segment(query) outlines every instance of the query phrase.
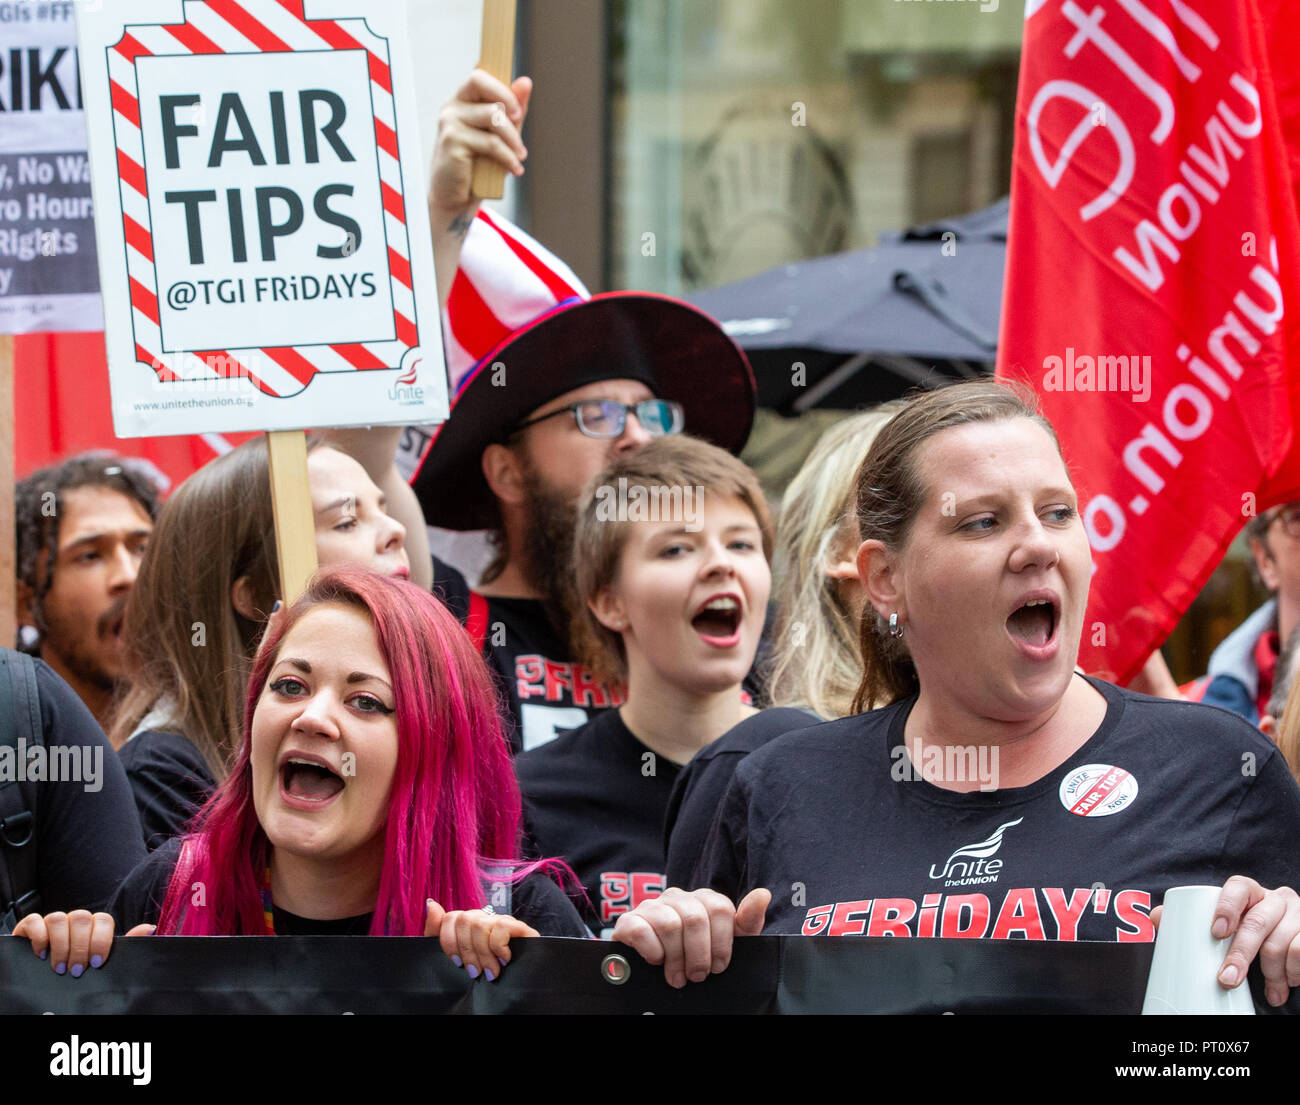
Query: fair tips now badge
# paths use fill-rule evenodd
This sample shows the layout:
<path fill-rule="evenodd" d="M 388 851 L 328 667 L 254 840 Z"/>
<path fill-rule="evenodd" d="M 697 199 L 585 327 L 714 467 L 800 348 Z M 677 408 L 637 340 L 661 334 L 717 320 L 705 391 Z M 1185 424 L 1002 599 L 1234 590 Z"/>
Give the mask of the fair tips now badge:
<path fill-rule="evenodd" d="M 447 417 L 447 389 L 406 28 L 406 5 L 397 0 L 265 0 L 119 0 L 77 15 L 115 428 L 119 436 L 438 422 Z"/>

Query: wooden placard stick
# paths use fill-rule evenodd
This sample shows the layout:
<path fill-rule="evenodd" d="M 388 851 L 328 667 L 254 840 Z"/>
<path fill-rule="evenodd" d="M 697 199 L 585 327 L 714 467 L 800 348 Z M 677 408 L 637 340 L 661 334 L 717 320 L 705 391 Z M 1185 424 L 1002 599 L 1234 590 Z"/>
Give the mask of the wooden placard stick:
<path fill-rule="evenodd" d="M 516 15 L 516 0 L 484 0 L 483 9 L 481 52 L 478 67 L 509 85 L 513 76 L 513 61 Z M 500 199 L 504 192 L 505 168 L 499 163 L 484 156 L 475 160 L 472 182 L 472 194 L 483 199 Z"/>
<path fill-rule="evenodd" d="M 0 645 L 11 649 L 15 644 L 16 626 L 15 591 L 13 582 L 16 578 L 15 521 L 14 494 L 15 490 L 14 451 L 14 390 L 13 337 L 9 334 L 0 334 Z"/>
<path fill-rule="evenodd" d="M 309 489 L 305 432 L 300 430 L 266 432 L 277 550 L 280 572 L 280 595 L 287 606 L 301 594 L 317 567 L 314 514 Z"/>

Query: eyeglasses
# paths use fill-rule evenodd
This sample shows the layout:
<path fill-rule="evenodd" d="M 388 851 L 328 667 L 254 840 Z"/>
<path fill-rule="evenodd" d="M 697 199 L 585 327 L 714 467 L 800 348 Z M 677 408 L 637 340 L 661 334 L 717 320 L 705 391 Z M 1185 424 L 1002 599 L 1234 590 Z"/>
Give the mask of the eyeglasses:
<path fill-rule="evenodd" d="M 1293 503 L 1280 508 L 1268 522 L 1269 528 L 1275 522 L 1280 521 L 1287 536 L 1294 539 L 1300 539 L 1300 503 Z"/>
<path fill-rule="evenodd" d="M 604 439 L 617 438 L 624 433 L 628 413 L 633 412 L 645 432 L 654 438 L 681 432 L 684 422 L 683 408 L 677 402 L 660 399 L 651 399 L 628 404 L 606 399 L 593 399 L 575 402 L 559 409 L 518 424 L 515 428 L 516 432 L 543 421 L 565 413 L 572 414 L 580 431 L 586 436 Z"/>

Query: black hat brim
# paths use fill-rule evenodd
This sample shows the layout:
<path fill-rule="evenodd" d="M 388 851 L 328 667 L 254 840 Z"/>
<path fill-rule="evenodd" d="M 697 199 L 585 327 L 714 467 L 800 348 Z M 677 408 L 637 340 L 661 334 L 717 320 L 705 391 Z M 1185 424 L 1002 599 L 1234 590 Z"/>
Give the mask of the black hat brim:
<path fill-rule="evenodd" d="M 645 383 L 657 397 L 674 400 L 684 407 L 684 431 L 737 454 L 748 438 L 754 415 L 756 391 L 753 373 L 745 355 L 712 318 L 688 304 L 667 296 L 616 291 L 561 305 L 513 333 L 474 367 L 453 402 L 450 419 L 439 428 L 412 482 L 428 524 L 455 530 L 489 529 L 499 524 L 495 499 L 482 473 L 481 456 L 487 445 L 505 440 L 510 431 L 539 407 L 565 393 L 605 379 L 633 379 Z"/>

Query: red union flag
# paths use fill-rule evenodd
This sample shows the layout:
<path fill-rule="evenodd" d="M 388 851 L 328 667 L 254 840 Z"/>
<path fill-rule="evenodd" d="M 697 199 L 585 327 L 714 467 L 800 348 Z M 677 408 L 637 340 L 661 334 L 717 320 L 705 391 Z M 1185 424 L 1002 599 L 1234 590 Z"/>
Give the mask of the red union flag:
<path fill-rule="evenodd" d="M 1281 15 L 1267 27 L 1254 0 L 1028 0 L 1017 111 L 1009 246 L 997 374 L 1032 384 L 1059 433 L 1075 481 L 1096 567 L 1079 660 L 1085 669 L 1125 682 L 1172 629 L 1249 516 L 1300 491 L 1288 459 L 1300 413 L 1300 324 L 1283 304 L 1300 277 L 1296 204 L 1269 61 L 1300 58 L 1300 31 Z"/>

